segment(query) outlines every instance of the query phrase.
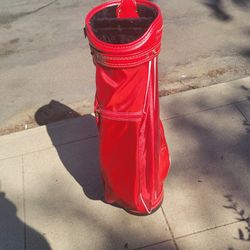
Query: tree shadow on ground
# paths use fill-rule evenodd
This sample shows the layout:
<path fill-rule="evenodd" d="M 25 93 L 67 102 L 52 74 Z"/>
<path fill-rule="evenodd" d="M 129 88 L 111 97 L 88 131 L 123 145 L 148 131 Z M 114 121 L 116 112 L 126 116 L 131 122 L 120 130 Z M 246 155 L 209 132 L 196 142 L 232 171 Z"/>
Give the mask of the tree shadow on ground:
<path fill-rule="evenodd" d="M 61 161 L 67 170 L 83 189 L 84 192 L 87 197 L 94 200 L 102 200 L 103 196 L 103 190 L 99 164 L 99 143 L 95 119 L 92 115 L 81 115 L 67 106 L 57 101 L 52 101 L 47 105 L 43 106 L 37 110 L 35 116 L 36 122 L 40 125 L 46 125 L 47 130 L 52 142 L 56 149 Z M 69 121 L 66 125 L 62 125 L 62 123 L 52 123 L 61 119 L 76 118 Z"/>
<path fill-rule="evenodd" d="M 249 215 L 245 212 L 245 210 L 240 207 L 238 203 L 234 200 L 232 195 L 230 194 L 226 194 L 228 195 L 223 196 L 227 199 L 228 205 L 223 206 L 224 208 L 233 210 L 234 212 L 237 216 L 237 220 L 245 223 L 245 224 L 244 228 L 238 228 L 238 238 L 234 238 L 244 241 L 249 241 L 250 243 L 250 219 Z"/>
<path fill-rule="evenodd" d="M 199 225 L 211 225 L 211 218 L 220 223 L 224 223 L 223 214 L 216 213 L 222 208 L 215 202 L 219 202 L 218 193 L 223 197 L 226 189 L 236 197 L 240 204 L 250 204 L 249 188 L 250 174 L 249 176 L 250 164 L 249 166 L 250 158 L 249 150 L 250 146 L 249 123 L 234 105 L 234 97 L 224 96 L 226 105 L 218 107 L 209 107 L 207 99 L 202 97 L 197 94 L 188 105 L 194 110 L 198 107 L 207 107 L 207 110 L 199 111 L 190 111 L 181 115 L 165 120 L 166 126 L 169 130 L 171 134 L 166 133 L 171 153 L 172 165 L 170 179 L 169 192 L 174 191 L 175 187 L 186 202 L 185 209 L 190 205 L 190 213 L 197 214 L 196 219 L 197 231 L 205 229 Z M 163 107 L 163 113 L 176 114 L 176 110 L 181 110 L 185 105 L 186 96 L 183 94 L 183 101 L 172 102 L 169 107 Z M 177 210 L 176 214 L 184 212 L 178 207 L 172 208 Z M 242 88 L 248 95 L 249 89 L 243 86 Z M 187 223 L 194 223 L 187 218 Z M 234 93 L 238 96 L 237 88 Z M 203 199 L 200 191 L 197 190 L 202 190 L 203 194 Z M 169 198 L 173 199 L 169 193 Z"/>
<path fill-rule="evenodd" d="M 245 47 L 246 48 L 242 48 L 240 52 L 240 54 L 249 60 L 250 60 L 250 46 L 249 48 Z M 248 28 L 244 30 L 244 34 L 249 37 L 250 40 L 250 28 Z"/>
<path fill-rule="evenodd" d="M 206 0 L 204 4 L 209 8 L 211 9 L 214 16 L 218 19 L 222 21 L 228 21 L 232 20 L 232 16 L 227 13 L 223 4 L 222 0 Z"/>
<path fill-rule="evenodd" d="M 224 21 L 231 21 L 233 18 L 233 16 L 229 14 L 227 10 L 226 9 L 225 3 L 229 3 L 227 1 L 219 0 L 207 0 L 203 1 L 205 6 L 206 6 L 211 10 L 213 15 L 219 20 Z M 240 8 L 241 10 L 245 11 L 249 10 L 250 6 L 250 1 L 248 0 L 231 0 L 231 1 L 235 6 Z"/>
<path fill-rule="evenodd" d="M 250 1 L 248 0 L 231 0 L 235 5 L 241 8 L 242 8 L 247 11 L 250 7 Z"/>
<path fill-rule="evenodd" d="M 15 205 L 5 197 L 5 193 L 0 192 L 0 249 L 4 250 L 5 249 L 24 249 L 29 248 L 27 249 L 46 250 L 52 250 L 49 244 L 43 235 L 20 220 L 17 216 L 17 209 Z"/>
<path fill-rule="evenodd" d="M 246 132 L 250 134 L 250 122 L 248 121 L 244 121 L 243 123 L 246 127 Z"/>
<path fill-rule="evenodd" d="M 219 20 L 225 22 L 231 21 L 233 18 L 233 16 L 231 14 L 230 15 L 226 9 L 226 3 L 228 3 L 227 1 L 219 0 L 203 0 L 203 4 L 209 8 L 212 12 L 213 16 L 217 18 Z M 248 0 L 231 0 L 234 6 L 238 7 L 240 10 L 245 11 L 250 11 L 250 1 Z M 250 60 L 250 48 L 246 47 L 247 48 L 240 48 L 239 54 Z M 248 26 L 247 32 L 245 32 L 248 36 L 250 35 L 249 28 Z"/>

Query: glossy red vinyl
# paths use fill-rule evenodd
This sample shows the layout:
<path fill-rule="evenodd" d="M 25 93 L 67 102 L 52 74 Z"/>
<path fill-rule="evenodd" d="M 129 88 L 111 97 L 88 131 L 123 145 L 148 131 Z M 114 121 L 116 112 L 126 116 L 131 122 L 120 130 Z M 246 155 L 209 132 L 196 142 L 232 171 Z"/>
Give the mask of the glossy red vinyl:
<path fill-rule="evenodd" d="M 114 12 L 112 8 L 118 8 L 121 1 L 111 1 L 96 7 L 86 16 L 86 33 L 90 43 L 91 50 L 96 68 L 96 84 L 95 111 L 100 140 L 100 153 L 101 171 L 104 183 L 104 198 L 106 202 L 118 205 L 131 212 L 139 214 L 149 214 L 160 205 L 163 198 L 163 183 L 168 173 L 170 165 L 168 147 L 165 139 L 163 127 L 159 117 L 158 76 L 158 61 L 162 32 L 162 18 L 159 7 L 154 3 L 143 0 L 136 0 L 137 4 L 141 9 L 141 13 L 153 13 L 153 20 L 140 37 L 128 43 L 113 43 L 101 40 L 96 34 L 93 25 L 93 17 L 107 8 Z"/>

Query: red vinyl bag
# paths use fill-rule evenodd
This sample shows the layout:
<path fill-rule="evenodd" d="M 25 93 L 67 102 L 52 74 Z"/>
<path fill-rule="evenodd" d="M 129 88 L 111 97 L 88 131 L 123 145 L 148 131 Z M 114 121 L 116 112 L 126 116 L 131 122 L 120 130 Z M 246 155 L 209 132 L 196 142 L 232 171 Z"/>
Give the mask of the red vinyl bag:
<path fill-rule="evenodd" d="M 100 5 L 91 10 L 86 17 L 85 35 L 88 37 L 92 56 L 96 69 L 96 93 L 94 106 L 100 141 L 100 152 L 101 172 L 104 184 L 104 199 L 108 203 L 117 205 L 132 213 L 141 214 L 150 214 L 160 206 L 163 198 L 163 183 L 168 173 L 170 164 L 167 144 L 165 139 L 163 127 L 159 117 L 158 74 L 158 55 L 160 51 L 163 23 L 160 9 L 156 4 L 146 0 L 115 0 Z"/>

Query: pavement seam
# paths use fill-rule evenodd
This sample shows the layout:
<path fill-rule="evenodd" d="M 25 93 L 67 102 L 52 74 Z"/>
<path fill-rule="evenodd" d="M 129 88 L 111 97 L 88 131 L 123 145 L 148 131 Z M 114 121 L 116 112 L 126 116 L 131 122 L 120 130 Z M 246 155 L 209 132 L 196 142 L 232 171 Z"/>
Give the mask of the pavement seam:
<path fill-rule="evenodd" d="M 166 223 L 168 228 L 173 242 L 175 246 L 176 250 L 179 250 L 178 246 L 175 239 L 174 234 L 167 219 L 167 217 L 162 206 L 161 205 L 161 210 Z"/>
<path fill-rule="evenodd" d="M 191 236 L 205 232 L 212 231 L 212 230 L 220 228 L 230 226 L 228 225 L 238 224 L 242 222 L 243 221 L 235 221 L 230 223 L 229 223 L 221 225 L 220 225 L 210 228 L 198 231 L 188 234 L 176 237 L 175 240 L 180 240 L 178 239 L 186 238 L 190 236 Z"/>
<path fill-rule="evenodd" d="M 245 120 L 249 122 L 248 118 L 245 116 L 245 115 L 237 105 L 238 104 L 234 104 L 234 106 L 237 110 L 244 118 Z"/>
<path fill-rule="evenodd" d="M 206 109 L 198 110 L 199 111 L 190 112 L 178 115 L 173 116 L 168 118 L 161 118 L 162 121 L 165 121 L 174 119 L 182 117 L 189 116 L 197 114 L 201 112 L 204 112 L 217 109 L 220 108 L 228 106 L 232 106 L 238 104 L 239 104 L 248 100 L 249 99 L 246 99 L 236 102 L 220 105 L 215 107 L 211 107 Z"/>
<path fill-rule="evenodd" d="M 23 236 L 24 238 L 24 250 L 28 249 L 27 248 L 27 240 L 26 225 L 26 210 L 25 195 L 25 185 L 24 170 L 24 160 L 23 155 L 21 156 L 22 162 L 22 180 L 23 184 L 22 182 L 23 196 L 23 216 L 24 224 L 23 222 L 24 232 Z"/>
<path fill-rule="evenodd" d="M 19 155 L 17 155 L 5 158 L 0 158 L 0 161 L 10 160 L 11 159 L 19 158 L 23 155 L 21 154 Z"/>
<path fill-rule="evenodd" d="M 150 247 L 159 245 L 160 244 L 172 241 L 174 240 L 170 239 L 168 240 L 162 241 L 155 243 L 143 246 L 138 248 L 132 249 L 133 250 L 139 250 Z"/>
<path fill-rule="evenodd" d="M 98 135 L 94 136 L 92 136 L 85 138 L 77 140 L 71 141 L 64 143 L 56 145 L 53 145 L 53 144 L 50 146 L 39 150 L 27 152 L 5 158 L 0 158 L 0 162 L 2 160 L 7 160 L 17 158 L 21 156 L 25 156 L 31 154 L 39 152 L 42 152 L 50 149 L 59 147 L 64 146 L 70 144 L 72 144 L 86 140 L 88 140 L 98 137 Z"/>

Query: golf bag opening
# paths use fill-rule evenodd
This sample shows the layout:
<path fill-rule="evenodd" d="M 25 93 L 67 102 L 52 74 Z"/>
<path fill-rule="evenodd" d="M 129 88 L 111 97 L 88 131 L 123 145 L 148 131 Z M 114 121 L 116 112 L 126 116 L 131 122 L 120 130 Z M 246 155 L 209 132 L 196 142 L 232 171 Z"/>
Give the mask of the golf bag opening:
<path fill-rule="evenodd" d="M 102 41 L 107 43 L 118 44 L 124 44 L 132 42 L 140 38 L 147 30 L 155 19 L 157 17 L 158 13 L 157 9 L 151 8 L 141 5 L 137 5 L 137 10 L 140 18 L 116 18 L 116 11 L 117 5 L 115 5 L 104 9 L 95 14 L 90 20 L 90 24 L 95 35 L 98 39 Z"/>

